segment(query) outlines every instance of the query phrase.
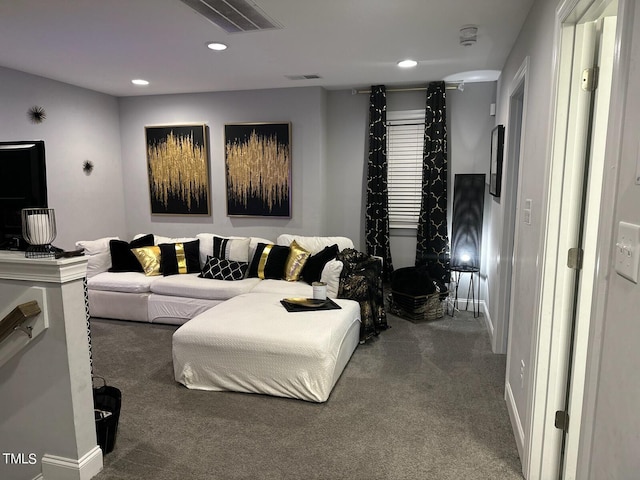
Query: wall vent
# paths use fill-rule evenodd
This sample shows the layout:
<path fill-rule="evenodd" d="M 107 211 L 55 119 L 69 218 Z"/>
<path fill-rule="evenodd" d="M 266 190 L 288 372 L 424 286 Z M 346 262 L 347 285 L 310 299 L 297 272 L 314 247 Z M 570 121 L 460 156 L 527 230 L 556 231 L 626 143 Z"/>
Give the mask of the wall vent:
<path fill-rule="evenodd" d="M 233 33 L 277 29 L 284 28 L 279 23 L 269 17 L 253 2 L 245 0 L 179 0 L 183 3 L 187 5 L 213 23 L 229 33 Z"/>
<path fill-rule="evenodd" d="M 306 74 L 304 75 L 285 75 L 285 78 L 292 80 L 307 80 L 318 79 L 322 78 L 320 75 L 316 74 Z"/>

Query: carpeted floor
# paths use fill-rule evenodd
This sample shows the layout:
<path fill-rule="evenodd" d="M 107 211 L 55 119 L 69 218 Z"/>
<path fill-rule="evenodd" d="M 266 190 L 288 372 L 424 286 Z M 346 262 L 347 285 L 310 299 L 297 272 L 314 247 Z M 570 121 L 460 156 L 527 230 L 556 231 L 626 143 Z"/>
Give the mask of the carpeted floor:
<path fill-rule="evenodd" d="M 520 463 L 503 396 L 505 356 L 492 354 L 483 321 L 464 312 L 432 322 L 417 324 L 389 315 L 390 328 L 368 344 L 359 345 L 326 404 L 248 394 L 189 390 L 173 381 L 170 338 L 177 327 L 92 319 L 94 372 L 122 391 L 123 403 L 115 451 L 105 456 L 105 467 L 95 480 L 250 479 L 392 480 L 397 479 L 522 479 Z"/>

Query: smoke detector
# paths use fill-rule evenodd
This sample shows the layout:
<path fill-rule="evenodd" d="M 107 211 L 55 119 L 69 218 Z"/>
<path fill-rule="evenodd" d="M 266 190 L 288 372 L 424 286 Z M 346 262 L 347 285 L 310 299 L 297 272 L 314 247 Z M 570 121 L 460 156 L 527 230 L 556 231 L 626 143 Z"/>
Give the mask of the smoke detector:
<path fill-rule="evenodd" d="M 477 39 L 477 34 L 478 28 L 474 25 L 466 25 L 461 27 L 459 32 L 460 36 L 459 37 L 460 45 L 466 46 L 470 46 L 476 43 Z"/>

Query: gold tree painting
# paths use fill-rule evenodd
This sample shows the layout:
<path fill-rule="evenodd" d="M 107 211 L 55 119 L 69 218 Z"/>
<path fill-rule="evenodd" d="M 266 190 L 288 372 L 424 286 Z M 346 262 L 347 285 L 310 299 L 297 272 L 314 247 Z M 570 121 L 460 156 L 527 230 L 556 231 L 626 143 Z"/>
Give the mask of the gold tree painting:
<path fill-rule="evenodd" d="M 181 125 L 177 126 L 146 126 L 146 145 L 152 214 L 189 215 L 209 215 L 209 179 L 207 138 L 207 127 L 203 125 Z"/>
<path fill-rule="evenodd" d="M 291 123 L 255 123 L 253 124 L 225 124 L 225 152 L 227 195 L 227 216 L 254 216 L 291 217 Z"/>

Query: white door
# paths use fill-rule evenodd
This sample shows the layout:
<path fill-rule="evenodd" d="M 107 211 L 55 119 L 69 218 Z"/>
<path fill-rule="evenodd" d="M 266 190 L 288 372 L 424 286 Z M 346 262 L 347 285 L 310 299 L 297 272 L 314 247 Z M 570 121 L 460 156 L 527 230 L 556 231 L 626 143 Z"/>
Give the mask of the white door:
<path fill-rule="evenodd" d="M 583 208 L 582 237 L 583 261 L 576 299 L 575 318 L 572 338 L 573 346 L 570 359 L 566 407 L 569 417 L 569 426 L 565 435 L 563 458 L 564 479 L 574 479 L 577 466 L 577 459 L 581 428 L 582 410 L 587 359 L 587 349 L 590 327 L 594 286 L 596 275 L 596 255 L 601 202 L 607 129 L 615 47 L 616 16 L 598 19 L 594 24 L 597 31 L 596 42 L 597 87 L 593 101 L 588 169 L 585 184 Z"/>
<path fill-rule="evenodd" d="M 600 199 L 603 177 L 604 141 L 606 137 L 611 80 L 615 20 L 603 20 L 616 12 L 616 1 L 582 0 L 566 0 L 564 12 L 560 9 L 561 27 L 554 139 L 547 217 L 547 230 L 541 302 L 540 334 L 533 349 L 535 369 L 534 387 L 531 393 L 531 414 L 523 461 L 525 476 L 530 479 L 575 478 L 585 378 L 586 356 L 596 269 L 596 234 L 600 220 Z M 560 429 L 563 417 L 557 412 L 568 412 L 567 430 Z"/>

